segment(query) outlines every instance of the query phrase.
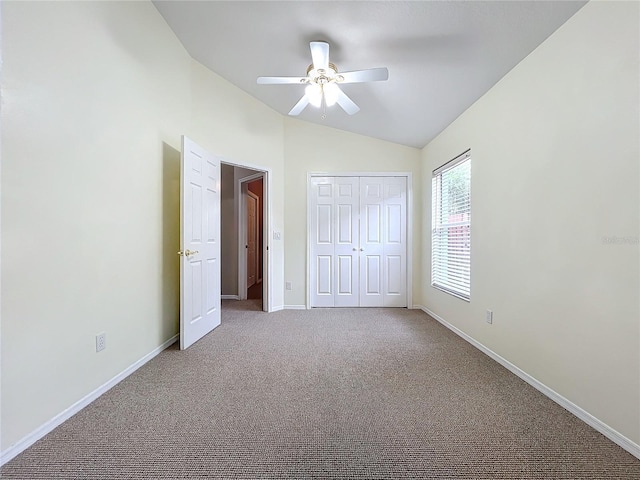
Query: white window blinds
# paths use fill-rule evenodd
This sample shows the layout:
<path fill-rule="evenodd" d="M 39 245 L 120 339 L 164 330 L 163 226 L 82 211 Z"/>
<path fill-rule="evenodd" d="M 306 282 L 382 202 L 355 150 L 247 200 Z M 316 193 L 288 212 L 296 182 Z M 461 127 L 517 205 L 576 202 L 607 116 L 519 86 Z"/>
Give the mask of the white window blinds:
<path fill-rule="evenodd" d="M 433 172 L 432 185 L 432 271 L 431 285 L 435 287 L 466 300 L 470 300 L 470 216 L 471 156 L 469 150 Z"/>

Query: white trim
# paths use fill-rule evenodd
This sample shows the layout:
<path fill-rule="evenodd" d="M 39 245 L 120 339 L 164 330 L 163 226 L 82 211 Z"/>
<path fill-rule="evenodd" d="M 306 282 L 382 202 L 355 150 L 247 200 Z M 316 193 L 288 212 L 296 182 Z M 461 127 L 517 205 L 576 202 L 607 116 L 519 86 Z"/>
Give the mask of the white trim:
<path fill-rule="evenodd" d="M 178 333 L 147 354 L 105 383 L 39 427 L 23 438 L 0 453 L 0 466 L 14 458 L 43 437 L 91 403 L 96 399 L 155 357 L 164 350 L 179 340 L 179 335 Z"/>
<path fill-rule="evenodd" d="M 237 295 L 221 295 L 221 299 L 224 300 L 239 300 L 239 296 Z"/>
<path fill-rule="evenodd" d="M 407 181 L 407 207 L 406 212 L 407 216 L 406 220 L 407 228 L 407 250 L 406 254 L 407 264 L 406 294 L 407 308 L 412 305 L 413 297 L 412 293 L 413 291 L 413 181 L 412 172 L 307 172 L 307 203 L 306 234 L 307 239 L 306 244 L 306 288 L 305 309 L 311 309 L 310 277 L 311 247 L 311 239 L 309 233 L 311 230 L 311 199 L 310 195 L 311 187 L 311 178 L 316 177 L 405 177 Z"/>
<path fill-rule="evenodd" d="M 310 291 L 311 269 L 310 265 L 312 260 L 311 257 L 311 237 L 310 239 L 311 225 L 311 181 L 314 174 L 307 172 L 306 198 L 307 208 L 306 217 L 306 221 L 305 264 L 305 303 L 306 309 L 311 309 L 311 295 Z"/>
<path fill-rule="evenodd" d="M 406 295 L 407 307 L 412 306 L 413 298 L 412 292 L 413 290 L 413 284 L 412 280 L 413 276 L 413 183 L 412 172 L 406 173 L 407 189 L 406 222 L 407 248 L 406 252 L 407 266 L 407 280 Z"/>
<path fill-rule="evenodd" d="M 640 459 L 640 446 L 622 434 L 544 384 L 467 334 L 445 320 L 427 308 L 421 305 L 416 305 L 412 308 L 418 308 L 455 333 L 472 345 L 487 355 L 517 376 L 542 393 L 550 399 L 589 425 L 622 448 L 631 454 Z"/>
<path fill-rule="evenodd" d="M 413 174 L 410 172 L 365 172 L 361 171 L 359 172 L 309 172 L 307 177 L 314 177 L 318 176 L 323 177 L 390 177 L 407 177 Z"/>
<path fill-rule="evenodd" d="M 284 305 L 283 308 L 285 310 L 305 310 L 307 309 L 306 305 Z"/>
<path fill-rule="evenodd" d="M 275 312 L 280 311 L 285 309 L 286 308 L 282 305 L 278 305 L 280 306 L 273 306 L 270 312 Z"/>

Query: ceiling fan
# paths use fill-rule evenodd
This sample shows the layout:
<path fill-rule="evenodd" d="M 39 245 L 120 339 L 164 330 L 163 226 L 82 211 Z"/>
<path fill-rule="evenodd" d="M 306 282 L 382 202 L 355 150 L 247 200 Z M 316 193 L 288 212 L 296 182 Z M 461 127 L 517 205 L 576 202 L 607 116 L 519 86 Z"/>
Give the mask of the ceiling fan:
<path fill-rule="evenodd" d="M 306 85 L 305 92 L 303 96 L 290 111 L 288 115 L 297 116 L 310 104 L 317 107 L 331 106 L 337 103 L 347 114 L 352 115 L 358 112 L 360 108 L 340 89 L 339 84 L 384 81 L 388 80 L 388 68 L 376 68 L 339 73 L 337 68 L 334 64 L 329 62 L 329 43 L 320 41 L 310 42 L 312 62 L 307 69 L 306 77 L 258 77 L 257 84 L 299 84 Z"/>

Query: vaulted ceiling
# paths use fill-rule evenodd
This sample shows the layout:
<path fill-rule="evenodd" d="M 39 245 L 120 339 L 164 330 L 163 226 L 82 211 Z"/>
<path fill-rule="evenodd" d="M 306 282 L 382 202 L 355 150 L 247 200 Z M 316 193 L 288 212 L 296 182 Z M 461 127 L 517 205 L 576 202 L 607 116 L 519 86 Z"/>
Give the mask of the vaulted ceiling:
<path fill-rule="evenodd" d="M 383 66 L 389 68 L 389 81 L 342 85 L 342 89 L 357 103 L 361 110 L 351 117 L 337 106 L 328 108 L 324 119 L 319 109 L 309 105 L 299 117 L 304 120 L 409 146 L 421 148 L 445 128 L 586 3 L 581 1 L 233 1 L 154 1 L 155 5 L 192 57 L 230 82 L 285 116 L 304 93 L 304 85 L 257 85 L 257 76 L 304 76 L 311 60 L 308 42 L 318 40 L 330 43 L 330 59 L 342 72 Z"/>

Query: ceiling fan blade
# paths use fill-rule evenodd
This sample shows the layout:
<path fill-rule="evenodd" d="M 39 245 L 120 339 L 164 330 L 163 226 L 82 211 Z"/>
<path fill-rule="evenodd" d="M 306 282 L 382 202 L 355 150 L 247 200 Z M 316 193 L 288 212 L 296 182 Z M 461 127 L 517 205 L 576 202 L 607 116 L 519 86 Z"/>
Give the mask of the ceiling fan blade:
<path fill-rule="evenodd" d="M 337 97 L 336 101 L 343 109 L 347 114 L 352 115 L 358 112 L 361 109 L 340 89 L 336 87 L 336 93 Z"/>
<path fill-rule="evenodd" d="M 327 70 L 329 65 L 329 44 L 325 42 L 310 42 L 310 46 L 312 58 L 313 66 L 315 70 L 322 69 Z"/>
<path fill-rule="evenodd" d="M 308 95 L 303 95 L 303 96 L 296 104 L 291 110 L 291 111 L 287 114 L 291 116 L 295 116 L 299 115 L 310 102 L 308 97 L 306 96 Z"/>
<path fill-rule="evenodd" d="M 378 81 L 387 81 L 389 76 L 388 68 L 382 67 L 348 72 L 341 72 L 340 74 L 344 79 L 339 83 L 354 83 Z"/>
<path fill-rule="evenodd" d="M 298 84 L 305 83 L 308 79 L 305 77 L 257 77 L 257 84 Z"/>

